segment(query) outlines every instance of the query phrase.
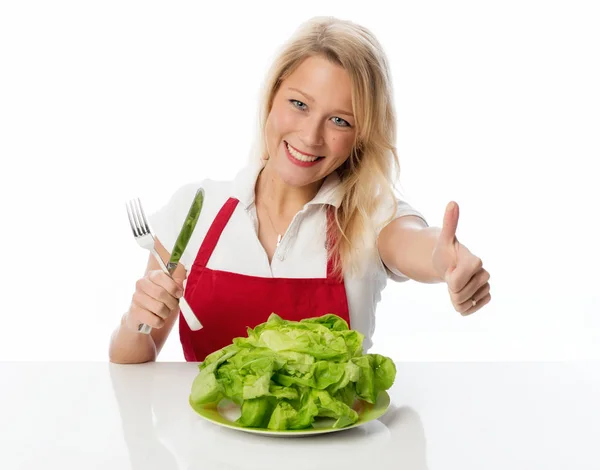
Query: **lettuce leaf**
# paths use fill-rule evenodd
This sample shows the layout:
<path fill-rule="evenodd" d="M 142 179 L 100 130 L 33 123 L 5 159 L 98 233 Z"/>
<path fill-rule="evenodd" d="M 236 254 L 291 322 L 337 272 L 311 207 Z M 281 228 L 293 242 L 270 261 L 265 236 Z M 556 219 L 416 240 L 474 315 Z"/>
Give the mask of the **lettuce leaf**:
<path fill-rule="evenodd" d="M 241 406 L 241 416 L 237 422 L 243 426 L 277 430 L 310 428 L 316 418 L 335 418 L 334 427 L 344 427 L 356 422 L 359 416 L 352 408 L 357 398 L 374 404 L 379 393 L 393 386 L 396 375 L 396 367 L 390 358 L 376 354 L 363 354 L 362 344 L 365 336 L 351 329 L 343 319 L 332 314 L 302 320 L 298 322 L 285 320 L 273 313 L 268 321 L 253 328 L 248 328 L 246 337 L 235 338 L 230 345 L 209 355 L 199 367 L 199 372 L 192 384 L 190 401 L 198 406 L 217 402 L 226 397 Z"/>

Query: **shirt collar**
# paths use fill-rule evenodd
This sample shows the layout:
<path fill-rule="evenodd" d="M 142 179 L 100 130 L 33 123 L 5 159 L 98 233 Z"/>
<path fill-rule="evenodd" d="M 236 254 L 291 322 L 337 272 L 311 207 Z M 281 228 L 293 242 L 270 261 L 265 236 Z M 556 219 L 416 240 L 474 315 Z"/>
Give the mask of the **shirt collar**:
<path fill-rule="evenodd" d="M 315 205 L 319 204 L 324 205 L 330 205 L 336 208 L 336 209 L 340 207 L 343 197 L 341 184 L 341 180 L 336 170 L 326 177 L 318 192 L 313 200 L 309 201 L 308 205 Z"/>
<path fill-rule="evenodd" d="M 266 162 L 265 160 L 254 159 L 238 173 L 234 180 L 233 189 L 233 196 L 238 199 L 243 206 L 247 209 L 254 203 L 255 197 L 255 187 L 257 179 Z M 307 205 L 331 205 L 338 209 L 341 204 L 343 197 L 340 178 L 336 171 L 326 177 L 317 194 Z"/>
<path fill-rule="evenodd" d="M 258 176 L 262 170 L 265 162 L 261 160 L 252 160 L 249 164 L 242 169 L 237 175 L 234 180 L 233 189 L 233 196 L 240 201 L 240 202 L 246 209 L 254 203 L 255 193 L 255 187 Z"/>

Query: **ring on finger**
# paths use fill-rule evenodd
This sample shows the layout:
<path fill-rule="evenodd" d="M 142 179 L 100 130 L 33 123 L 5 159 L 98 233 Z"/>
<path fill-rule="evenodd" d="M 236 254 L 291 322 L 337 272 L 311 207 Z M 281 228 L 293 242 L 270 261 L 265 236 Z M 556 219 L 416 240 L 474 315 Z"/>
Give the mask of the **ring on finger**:
<path fill-rule="evenodd" d="M 471 300 L 471 307 L 475 307 L 479 301 L 485 297 L 489 291 L 489 284 L 487 283 L 482 286 L 475 292 L 470 300 Z"/>

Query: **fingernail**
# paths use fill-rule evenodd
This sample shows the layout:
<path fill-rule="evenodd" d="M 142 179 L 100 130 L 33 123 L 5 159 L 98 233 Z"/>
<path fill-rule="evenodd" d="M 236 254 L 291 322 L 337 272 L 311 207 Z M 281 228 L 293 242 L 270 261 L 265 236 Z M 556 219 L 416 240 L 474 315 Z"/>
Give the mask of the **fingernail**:
<path fill-rule="evenodd" d="M 179 290 L 178 292 L 177 290 L 176 296 L 177 298 L 181 298 L 183 295 L 183 291 Z"/>

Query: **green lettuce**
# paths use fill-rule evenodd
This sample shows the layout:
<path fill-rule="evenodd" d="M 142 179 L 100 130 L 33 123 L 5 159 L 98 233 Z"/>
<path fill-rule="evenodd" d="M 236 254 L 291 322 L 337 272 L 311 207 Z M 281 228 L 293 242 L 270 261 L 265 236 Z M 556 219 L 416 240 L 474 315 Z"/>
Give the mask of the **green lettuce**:
<path fill-rule="evenodd" d="M 199 372 L 192 384 L 190 402 L 194 405 L 216 404 L 225 397 L 241 406 L 241 416 L 237 422 L 242 426 L 281 430 L 309 428 L 319 418 L 333 418 L 336 429 L 356 423 L 359 414 L 352 408 L 357 398 L 374 404 L 380 392 L 392 387 L 396 374 L 396 367 L 390 358 L 376 354 L 363 354 L 362 343 L 365 337 L 360 333 L 350 329 L 344 319 L 332 314 L 302 320 L 298 322 L 285 320 L 276 314 L 271 314 L 268 321 L 248 330 L 246 337 L 235 338 L 231 344 L 207 356 L 199 366 Z"/>

